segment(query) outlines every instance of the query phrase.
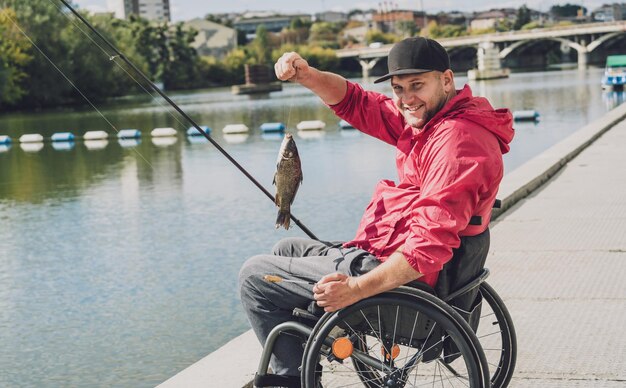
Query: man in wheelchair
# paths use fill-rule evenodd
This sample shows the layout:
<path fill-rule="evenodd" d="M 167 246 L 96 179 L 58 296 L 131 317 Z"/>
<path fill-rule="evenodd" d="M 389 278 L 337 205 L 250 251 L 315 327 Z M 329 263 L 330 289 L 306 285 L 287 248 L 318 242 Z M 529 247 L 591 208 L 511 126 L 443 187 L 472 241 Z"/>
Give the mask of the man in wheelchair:
<path fill-rule="evenodd" d="M 399 182 L 384 180 L 378 183 L 353 240 L 345 243 L 332 243 L 300 238 L 288 238 L 277 243 L 270 254 L 254 256 L 245 263 L 240 272 L 241 300 L 252 327 L 261 343 L 265 343 L 271 331 L 280 324 L 294 320 L 293 308 L 306 309 L 313 299 L 325 312 L 333 312 L 416 280 L 436 289 L 440 297 L 451 289 L 451 282 L 462 283 L 476 275 L 484 263 L 489 245 L 488 223 L 503 173 L 502 154 L 507 152 L 513 136 L 512 117 L 507 109 L 495 110 L 485 98 L 473 96 L 469 86 L 456 90 L 448 55 L 443 47 L 434 40 L 414 36 L 394 45 L 388 56 L 388 73 L 374 82 L 390 81 L 394 98 L 376 92 L 368 91 L 336 74 L 317 70 L 297 53 L 287 52 L 274 64 L 278 79 L 296 82 L 312 90 L 339 116 L 361 131 L 397 147 L 396 161 Z M 299 386 L 303 359 L 303 339 L 296 335 L 282 335 L 273 343 L 271 365 L 274 374 L 284 377 L 284 386 Z M 353 323 L 362 329 L 348 329 L 347 321 L 337 324 L 333 330 L 344 331 L 352 344 L 365 347 L 365 337 L 382 331 L 371 319 Z M 442 269 L 454 257 L 463 257 L 452 273 L 441 273 Z M 390 359 L 395 343 L 387 343 L 383 348 L 383 359 Z M 388 379 L 384 386 L 393 386 L 392 381 L 406 379 L 407 368 L 392 379 Z M 265 281 L 265 275 L 274 275 L 290 281 L 275 283 Z M 365 356 L 353 364 L 362 366 L 372 362 Z M 406 347 L 417 339 L 405 334 Z M 414 326 L 428 324 L 414 318 Z M 395 312 L 406 313 L 406 307 L 398 307 Z M 400 331 L 410 331 L 410 325 L 404 325 Z"/>

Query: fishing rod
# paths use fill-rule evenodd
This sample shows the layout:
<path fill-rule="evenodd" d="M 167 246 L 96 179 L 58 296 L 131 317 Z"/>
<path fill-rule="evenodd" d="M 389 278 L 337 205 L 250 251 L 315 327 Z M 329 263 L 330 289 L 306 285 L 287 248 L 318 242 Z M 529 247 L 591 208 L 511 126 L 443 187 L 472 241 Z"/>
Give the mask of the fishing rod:
<path fill-rule="evenodd" d="M 132 69 L 156 92 L 162 97 L 201 134 L 214 146 L 257 187 L 274 203 L 276 202 L 274 196 L 268 191 L 249 173 L 225 150 L 213 139 L 192 119 L 174 102 L 159 88 L 119 50 L 98 31 L 81 15 L 65 0 L 59 0 L 88 28 L 116 54 L 110 57 L 111 60 L 119 58 Z M 292 214 L 290 214 L 290 217 L 302 231 L 306 233 L 311 239 L 319 240 L 313 233 Z"/>

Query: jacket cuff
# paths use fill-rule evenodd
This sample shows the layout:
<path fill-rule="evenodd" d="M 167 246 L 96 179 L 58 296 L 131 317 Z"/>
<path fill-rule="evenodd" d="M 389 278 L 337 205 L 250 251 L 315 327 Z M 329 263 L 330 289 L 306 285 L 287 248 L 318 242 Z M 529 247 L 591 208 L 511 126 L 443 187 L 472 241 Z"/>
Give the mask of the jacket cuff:
<path fill-rule="evenodd" d="M 441 262 L 430 258 L 409 248 L 405 247 L 402 252 L 409 264 L 417 271 L 423 275 L 435 274 L 442 270 L 443 266 Z"/>

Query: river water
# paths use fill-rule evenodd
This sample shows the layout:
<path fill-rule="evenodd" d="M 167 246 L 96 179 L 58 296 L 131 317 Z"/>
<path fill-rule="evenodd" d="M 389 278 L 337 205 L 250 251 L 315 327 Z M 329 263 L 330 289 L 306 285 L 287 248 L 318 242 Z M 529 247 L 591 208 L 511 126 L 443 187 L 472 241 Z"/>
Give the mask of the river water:
<path fill-rule="evenodd" d="M 249 328 L 239 304 L 236 287 L 238 270 L 245 259 L 256 253 L 267 252 L 278 238 L 303 234 L 298 228 L 274 230 L 276 207 L 208 142 L 185 137 L 186 124 L 161 103 L 148 98 L 99 107 L 107 120 L 92 110 L 17 114 L 0 116 L 0 135 L 41 134 L 70 131 L 78 135 L 86 131 L 137 128 L 144 132 L 141 142 L 98 142 L 37 146 L 0 146 L 0 243 L 0 386 L 151 387 L 161 382 Z M 200 124 L 213 128 L 213 137 L 273 194 L 272 179 L 281 137 L 262 135 L 257 127 L 264 122 L 284 122 L 295 136 L 302 159 L 304 181 L 293 206 L 293 213 L 321 239 L 350 239 L 378 179 L 395 179 L 394 149 L 353 130 L 340 130 L 337 119 L 312 93 L 295 85 L 285 85 L 284 90 L 262 100 L 232 95 L 227 89 L 172 94 L 173 99 Z M 538 123 L 518 123 L 511 152 L 505 156 L 507 173 L 622 102 L 622 93 L 603 94 L 600 87 L 601 69 L 512 74 L 509 79 L 469 83 L 476 94 L 488 97 L 494 106 L 513 110 L 536 109 L 542 117 Z M 328 124 L 322 132 L 299 133 L 294 128 L 299 121 L 320 119 Z M 177 127 L 181 135 L 169 140 L 152 140 L 148 132 L 154 127 Z M 240 122 L 251 128 L 249 137 L 223 136 L 221 127 Z M 389 94 L 389 85 L 365 85 Z M 468 81 L 459 76 L 457 87 Z"/>

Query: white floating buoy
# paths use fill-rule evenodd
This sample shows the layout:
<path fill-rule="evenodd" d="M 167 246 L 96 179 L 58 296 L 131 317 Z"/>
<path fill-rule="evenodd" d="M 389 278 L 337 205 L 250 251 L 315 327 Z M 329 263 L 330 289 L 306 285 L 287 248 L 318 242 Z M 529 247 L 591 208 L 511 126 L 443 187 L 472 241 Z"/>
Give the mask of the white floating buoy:
<path fill-rule="evenodd" d="M 118 139 L 136 139 L 141 137 L 141 132 L 137 129 L 123 129 L 119 131 L 117 135 Z"/>
<path fill-rule="evenodd" d="M 96 139 L 92 140 L 85 140 L 84 143 L 85 147 L 90 150 L 100 150 L 105 148 L 108 144 L 108 140 L 104 139 Z"/>
<path fill-rule="evenodd" d="M 540 116 L 538 112 L 534 110 L 521 110 L 519 111 L 514 111 L 513 113 L 513 117 L 515 121 L 534 121 L 538 120 L 539 116 Z"/>
<path fill-rule="evenodd" d="M 169 127 L 165 127 L 163 128 L 156 128 L 151 131 L 151 136 L 154 137 L 170 137 L 175 136 L 177 135 L 177 131 L 173 128 Z"/>
<path fill-rule="evenodd" d="M 20 146 L 24 152 L 37 152 L 41 150 L 44 146 L 43 142 L 27 142 L 20 144 Z"/>
<path fill-rule="evenodd" d="M 89 131 L 84 133 L 83 138 L 85 140 L 99 140 L 108 139 L 109 136 L 107 132 L 103 131 Z"/>
<path fill-rule="evenodd" d="M 0 135 L 0 144 L 10 144 L 12 141 L 10 137 L 6 135 L 2 135 L 1 137 Z"/>
<path fill-rule="evenodd" d="M 249 128 L 244 124 L 227 124 L 222 130 L 223 134 L 234 134 L 247 133 L 249 132 Z"/>
<path fill-rule="evenodd" d="M 355 128 L 351 124 L 346 121 L 342 119 L 339 123 L 339 127 L 343 129 L 353 129 Z"/>
<path fill-rule="evenodd" d="M 197 128 L 192 126 L 187 129 L 187 136 L 203 136 Z M 206 126 L 200 126 L 200 127 L 206 134 L 210 134 L 212 130 L 210 127 Z"/>
<path fill-rule="evenodd" d="M 264 133 L 277 132 L 283 132 L 285 129 L 285 124 L 280 122 L 272 122 L 268 123 L 264 123 L 260 126 L 260 130 Z"/>
<path fill-rule="evenodd" d="M 302 121 L 296 125 L 297 129 L 301 131 L 312 130 L 319 130 L 323 129 L 326 125 L 324 121 L 318 120 L 310 120 L 306 121 Z"/>
<path fill-rule="evenodd" d="M 43 142 L 43 136 L 39 134 L 25 134 L 19 137 L 20 144 L 21 143 L 32 143 Z"/>
<path fill-rule="evenodd" d="M 75 138 L 73 134 L 69 132 L 62 132 L 60 133 L 56 133 L 51 136 L 51 141 L 54 142 L 70 142 L 74 141 L 74 137 Z"/>
<path fill-rule="evenodd" d="M 177 137 L 169 136 L 156 136 L 158 137 L 153 137 L 151 140 L 153 144 L 154 145 L 160 147 L 167 147 L 173 145 L 178 141 Z"/>

